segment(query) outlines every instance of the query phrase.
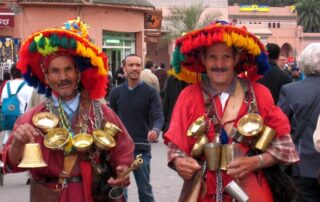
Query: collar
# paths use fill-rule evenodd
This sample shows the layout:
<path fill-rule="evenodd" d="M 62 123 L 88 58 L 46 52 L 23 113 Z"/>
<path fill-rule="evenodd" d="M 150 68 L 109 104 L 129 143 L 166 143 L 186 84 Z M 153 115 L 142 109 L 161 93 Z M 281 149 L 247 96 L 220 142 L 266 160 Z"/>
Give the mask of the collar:
<path fill-rule="evenodd" d="M 224 92 L 220 92 L 211 85 L 209 77 L 205 77 L 202 81 L 200 85 L 201 85 L 201 87 L 213 97 L 222 93 L 225 93 L 229 95 L 234 95 L 236 88 L 236 83 L 238 79 L 236 75 L 235 75 L 231 83 Z"/>
<path fill-rule="evenodd" d="M 80 93 L 78 92 L 76 96 L 72 99 L 68 101 L 62 101 L 62 104 L 63 108 L 68 115 L 75 112 L 77 109 L 79 105 L 80 99 Z M 58 97 L 56 95 L 52 94 L 53 103 L 56 108 L 59 104 L 58 101 Z"/>
<path fill-rule="evenodd" d="M 128 82 L 126 79 L 124 83 L 125 85 L 130 91 L 133 90 L 138 87 L 142 85 L 143 83 L 143 82 L 141 79 L 139 82 L 136 86 L 132 87 L 130 87 L 128 86 Z"/>

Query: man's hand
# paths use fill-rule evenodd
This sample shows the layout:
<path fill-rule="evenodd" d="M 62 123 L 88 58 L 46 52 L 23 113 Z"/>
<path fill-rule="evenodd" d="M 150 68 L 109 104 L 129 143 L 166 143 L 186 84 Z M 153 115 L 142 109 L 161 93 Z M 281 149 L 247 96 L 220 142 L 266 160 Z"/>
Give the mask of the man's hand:
<path fill-rule="evenodd" d="M 124 176 L 122 176 L 128 168 L 128 167 L 124 165 L 120 165 L 116 167 L 116 173 L 117 177 L 115 180 L 112 176 L 108 181 L 108 185 L 109 183 L 112 187 L 117 186 L 124 187 L 129 185 L 130 183 L 130 175 L 128 174 Z"/>
<path fill-rule="evenodd" d="M 191 179 L 196 172 L 197 171 L 201 169 L 201 167 L 196 160 L 190 157 L 179 157 L 175 159 L 174 162 L 175 167 L 178 173 L 182 178 L 187 180 Z"/>
<path fill-rule="evenodd" d="M 26 123 L 19 126 L 18 127 L 12 134 L 14 138 L 13 140 L 13 144 L 23 145 L 27 143 L 35 141 L 34 140 L 34 136 L 35 136 L 39 135 L 39 132 L 30 124 Z"/>
<path fill-rule="evenodd" d="M 148 133 L 148 141 L 151 142 L 156 142 L 159 136 L 158 132 L 157 131 L 153 129 L 152 131 L 151 129 Z"/>
<path fill-rule="evenodd" d="M 256 155 L 251 157 L 241 157 L 234 160 L 230 162 L 227 166 L 227 174 L 229 175 L 235 179 L 240 179 L 244 177 L 251 172 L 252 172 L 258 168 L 259 168 L 259 160 Z"/>

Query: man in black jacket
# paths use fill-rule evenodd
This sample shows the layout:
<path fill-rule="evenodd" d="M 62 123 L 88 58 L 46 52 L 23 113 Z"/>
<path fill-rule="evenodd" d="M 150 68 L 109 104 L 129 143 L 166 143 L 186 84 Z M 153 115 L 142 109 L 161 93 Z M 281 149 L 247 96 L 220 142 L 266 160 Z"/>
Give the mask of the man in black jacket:
<path fill-rule="evenodd" d="M 272 43 L 268 43 L 266 46 L 269 53 L 268 58 L 268 62 L 270 66 L 269 72 L 261 79 L 257 81 L 267 87 L 270 91 L 274 100 L 274 103 L 277 103 L 280 90 L 282 86 L 288 83 L 292 82 L 292 80 L 290 76 L 285 72 L 281 70 L 279 66 L 277 64 L 280 54 L 280 47 L 276 44 Z"/>

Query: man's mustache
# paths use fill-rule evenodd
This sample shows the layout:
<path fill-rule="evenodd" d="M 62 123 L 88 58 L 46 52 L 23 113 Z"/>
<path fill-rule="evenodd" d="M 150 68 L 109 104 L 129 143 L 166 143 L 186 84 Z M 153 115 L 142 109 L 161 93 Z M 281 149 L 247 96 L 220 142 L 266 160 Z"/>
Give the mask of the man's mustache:
<path fill-rule="evenodd" d="M 57 87 L 61 87 L 67 85 L 69 85 L 73 82 L 69 80 L 64 80 L 62 81 L 57 84 Z"/>
<path fill-rule="evenodd" d="M 214 72 L 224 72 L 228 71 L 228 67 L 212 67 L 208 69 L 211 71 Z"/>

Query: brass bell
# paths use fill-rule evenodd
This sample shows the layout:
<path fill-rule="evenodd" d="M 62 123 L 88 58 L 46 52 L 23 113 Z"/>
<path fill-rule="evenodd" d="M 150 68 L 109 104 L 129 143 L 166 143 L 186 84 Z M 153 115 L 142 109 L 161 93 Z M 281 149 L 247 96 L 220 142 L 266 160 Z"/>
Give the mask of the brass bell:
<path fill-rule="evenodd" d="M 40 146 L 38 143 L 29 143 L 25 145 L 23 154 L 22 161 L 19 163 L 18 167 L 23 168 L 32 168 L 45 167 L 48 165 L 44 162 L 41 151 Z"/>
<path fill-rule="evenodd" d="M 205 133 L 206 127 L 207 124 L 204 116 L 201 116 L 195 120 L 189 128 L 187 132 L 187 136 L 192 137 L 199 137 Z"/>

